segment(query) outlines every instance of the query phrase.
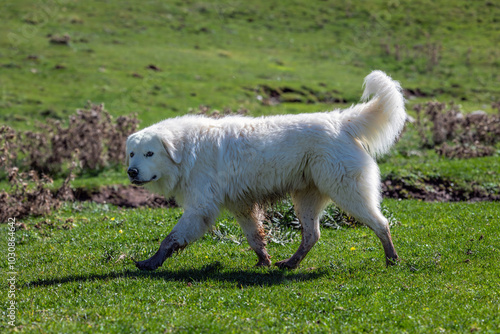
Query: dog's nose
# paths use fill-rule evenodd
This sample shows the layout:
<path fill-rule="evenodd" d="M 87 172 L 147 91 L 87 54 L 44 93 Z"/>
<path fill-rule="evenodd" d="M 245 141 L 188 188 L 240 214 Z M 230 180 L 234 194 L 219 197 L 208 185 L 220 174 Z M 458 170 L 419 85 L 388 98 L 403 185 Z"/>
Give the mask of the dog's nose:
<path fill-rule="evenodd" d="M 127 172 L 130 177 L 132 178 L 136 177 L 139 173 L 139 170 L 136 168 L 128 168 Z"/>

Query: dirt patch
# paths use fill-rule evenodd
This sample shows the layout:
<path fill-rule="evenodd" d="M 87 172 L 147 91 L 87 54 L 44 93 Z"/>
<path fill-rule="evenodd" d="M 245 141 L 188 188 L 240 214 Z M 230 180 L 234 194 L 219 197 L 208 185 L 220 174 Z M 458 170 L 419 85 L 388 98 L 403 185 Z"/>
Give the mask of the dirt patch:
<path fill-rule="evenodd" d="M 260 85 L 253 88 L 245 88 L 245 89 L 255 93 L 258 100 L 265 105 L 274 105 L 282 103 L 304 103 L 308 104 L 317 103 L 346 103 L 347 101 L 341 97 L 339 97 L 340 92 L 334 90 L 322 92 L 302 85 L 299 89 L 285 86 L 283 87 L 272 87 L 268 85 Z"/>
<path fill-rule="evenodd" d="M 403 90 L 404 95 L 406 99 L 416 98 L 425 97 L 429 97 L 430 94 L 427 93 L 422 91 L 420 88 L 414 88 L 416 89 L 410 88 L 408 88 Z"/>
<path fill-rule="evenodd" d="M 306 86 L 302 86 L 299 88 L 294 88 L 286 86 L 278 87 L 274 87 L 264 84 L 253 87 L 244 87 L 245 90 L 253 92 L 261 103 L 265 105 L 275 105 L 281 103 L 305 103 L 309 104 L 316 103 L 347 103 L 348 101 L 341 96 L 341 92 L 334 90 L 321 91 Z M 444 93 L 444 90 L 440 89 L 425 91 L 417 87 L 418 88 L 407 88 L 403 90 L 404 97 L 407 99 L 422 98 L 431 98 Z"/>
<path fill-rule="evenodd" d="M 63 34 L 65 35 L 50 35 L 48 36 L 50 44 L 60 45 L 64 45 L 68 46 L 70 43 L 71 38 L 68 34 Z"/>
<path fill-rule="evenodd" d="M 407 99 L 420 98 L 426 98 L 435 97 L 436 95 L 443 94 L 444 90 L 440 89 L 436 89 L 428 92 L 429 91 L 424 91 L 417 87 L 418 88 L 409 88 L 403 89 L 403 93 L 405 98 Z"/>
<path fill-rule="evenodd" d="M 453 202 L 464 201 L 474 202 L 481 201 L 500 201 L 500 194 L 490 193 L 485 189 L 478 185 L 473 185 L 469 188 L 457 187 L 452 181 L 437 177 L 428 177 L 415 180 L 411 178 L 397 177 L 389 175 L 382 182 L 382 193 L 384 198 L 407 199 L 417 199 L 425 201 Z"/>
<path fill-rule="evenodd" d="M 103 187 L 98 190 L 89 190 L 80 188 L 73 190 L 74 200 L 79 201 L 91 201 L 104 204 L 109 203 L 119 207 L 128 208 L 150 207 L 154 208 L 165 207 L 177 207 L 177 205 L 173 199 L 166 199 L 162 196 L 151 193 L 144 188 L 133 186 L 118 185 Z"/>

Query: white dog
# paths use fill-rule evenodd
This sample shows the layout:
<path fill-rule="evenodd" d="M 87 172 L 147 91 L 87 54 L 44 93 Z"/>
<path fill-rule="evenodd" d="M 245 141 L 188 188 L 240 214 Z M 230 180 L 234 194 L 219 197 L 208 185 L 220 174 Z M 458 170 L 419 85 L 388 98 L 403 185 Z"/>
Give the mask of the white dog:
<path fill-rule="evenodd" d="M 374 71 L 365 78 L 364 102 L 342 111 L 254 118 L 234 116 L 217 119 L 191 115 L 165 120 L 131 135 L 127 140 L 128 174 L 131 182 L 169 197 L 173 195 L 184 208 L 184 214 L 162 243 L 156 254 L 147 260 L 135 263 L 140 270 L 155 270 L 174 252 L 201 237 L 212 227 L 223 206 L 233 213 L 258 257 L 258 266 L 269 266 L 271 262 L 268 254 L 262 224 L 263 206 L 290 193 L 302 228 L 302 241 L 296 253 L 288 259 L 275 263 L 280 268 L 295 269 L 320 237 L 319 219 L 329 200 L 371 228 L 383 243 L 387 265 L 396 263 L 398 258 L 392 242 L 387 219 L 382 215 L 379 205 L 381 199 L 379 169 L 373 156 L 387 152 L 400 134 L 406 119 L 403 96 L 400 85 L 381 71 Z"/>

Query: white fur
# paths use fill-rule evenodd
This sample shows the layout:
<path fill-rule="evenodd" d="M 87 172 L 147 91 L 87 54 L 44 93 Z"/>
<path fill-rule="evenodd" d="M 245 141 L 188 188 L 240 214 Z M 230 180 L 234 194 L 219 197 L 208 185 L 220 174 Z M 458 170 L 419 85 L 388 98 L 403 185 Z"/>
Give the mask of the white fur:
<path fill-rule="evenodd" d="M 407 119 L 400 85 L 381 71 L 374 71 L 366 77 L 362 103 L 342 111 L 254 118 L 233 116 L 217 119 L 191 115 L 165 120 L 131 135 L 127 141 L 127 155 L 134 154 L 129 160 L 129 167 L 137 169 L 139 173 L 135 178 L 135 182 L 147 182 L 146 187 L 167 197 L 174 196 L 185 208 L 184 214 L 172 231 L 171 238 L 182 247 L 202 236 L 214 222 L 223 206 L 234 212 L 262 266 L 269 264 L 261 231 L 261 206 L 288 193 L 292 195 L 297 214 L 302 223 L 304 236 L 302 245 L 292 258 L 278 263 L 280 267 L 295 268 L 319 237 L 319 216 L 329 200 L 372 228 L 383 243 L 387 258 L 394 260 L 396 255 L 390 252 L 392 246 L 387 221 L 380 212 L 380 180 L 379 171 L 373 156 L 387 152 L 398 137 Z M 152 258 L 143 263 L 143 269 L 154 269 L 158 266 Z M 150 151 L 155 155 L 145 156 Z"/>

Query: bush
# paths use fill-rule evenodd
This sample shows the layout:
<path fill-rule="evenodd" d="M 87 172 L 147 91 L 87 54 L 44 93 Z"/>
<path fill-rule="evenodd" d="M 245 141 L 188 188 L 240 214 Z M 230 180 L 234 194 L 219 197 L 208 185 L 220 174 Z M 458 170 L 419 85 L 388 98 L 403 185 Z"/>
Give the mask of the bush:
<path fill-rule="evenodd" d="M 29 131 L 20 133 L 6 126 L 0 127 L 0 168 L 4 171 L 0 178 L 6 178 L 10 185 L 10 190 L 0 192 L 0 221 L 4 222 L 9 218 L 18 218 L 28 215 L 43 215 L 58 207 L 63 201 L 74 198 L 69 185 L 74 176 L 73 172 L 77 169 L 84 171 L 95 170 L 108 166 L 122 164 L 125 159 L 125 145 L 127 136 L 136 130 L 139 122 L 135 116 L 120 116 L 115 121 L 104 109 L 103 105 L 89 104 L 86 108 L 78 110 L 75 115 L 70 116 L 67 127 L 57 120 L 48 119 L 46 123 L 38 125 L 40 131 L 36 132 Z M 47 187 L 55 176 L 64 176 L 65 180 L 61 188 L 54 193 Z"/>
<path fill-rule="evenodd" d="M 300 229 L 301 225 L 298 218 L 295 213 L 293 204 L 289 198 L 288 198 L 272 206 L 266 211 L 265 218 L 265 224 L 269 227 L 275 226 L 286 227 L 290 227 L 296 229 Z M 352 227 L 361 225 L 359 222 L 332 204 L 330 204 L 325 209 L 321 218 L 320 222 L 323 227 L 335 228 L 336 229 L 343 227 Z"/>
<path fill-rule="evenodd" d="M 28 172 L 19 173 L 18 167 L 9 169 L 9 180 L 11 187 L 10 192 L 0 191 L 0 223 L 7 222 L 9 218 L 19 218 L 31 215 L 43 215 L 48 214 L 54 209 L 56 209 L 66 200 L 72 199 L 72 192 L 69 186 L 73 176 L 71 170 L 62 185 L 57 192 L 53 193 L 47 186 L 53 183 L 52 179 L 45 174 L 40 177 L 36 171 L 32 170 Z"/>
<path fill-rule="evenodd" d="M 119 116 L 114 123 L 113 118 L 104 109 L 103 105 L 89 104 L 86 108 L 77 110 L 75 115 L 70 116 L 68 126 L 64 127 L 61 122 L 49 119 L 46 124 L 40 125 L 42 132 L 25 132 L 20 149 L 25 155 L 24 165 L 39 172 L 54 175 L 60 173 L 70 161 L 72 153 L 77 152 L 77 159 L 82 170 L 94 170 L 114 164 L 121 164 L 125 158 L 125 143 L 127 136 L 136 130 L 139 122 L 136 117 Z"/>
<path fill-rule="evenodd" d="M 486 156 L 492 156 L 496 151 L 495 146 L 498 142 L 500 137 L 500 102 L 492 105 L 499 110 L 498 115 L 489 115 L 482 111 L 478 111 L 465 115 L 462 114 L 457 105 L 451 104 L 448 108 L 445 103 L 435 102 L 429 102 L 424 105 L 419 104 L 415 105 L 414 109 L 417 113 L 416 125 L 424 148 L 434 148 L 438 154 L 451 158 L 468 158 Z"/>

